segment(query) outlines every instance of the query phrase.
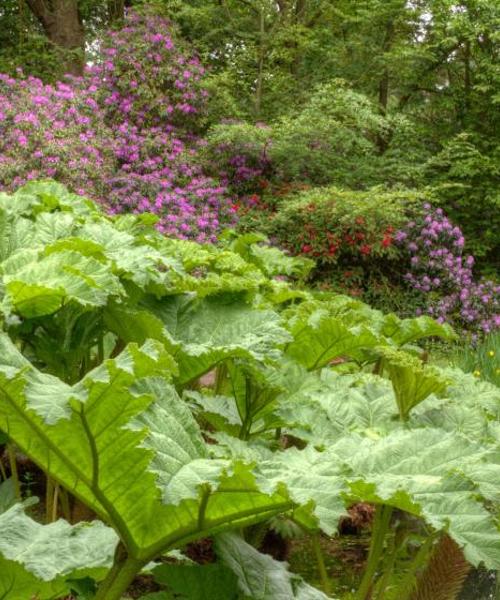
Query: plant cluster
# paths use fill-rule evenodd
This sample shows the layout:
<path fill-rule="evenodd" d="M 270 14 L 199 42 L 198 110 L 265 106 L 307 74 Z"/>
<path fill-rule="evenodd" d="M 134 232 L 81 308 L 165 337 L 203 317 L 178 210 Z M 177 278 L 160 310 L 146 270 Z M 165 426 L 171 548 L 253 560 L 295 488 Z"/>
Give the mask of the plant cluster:
<path fill-rule="evenodd" d="M 396 233 L 396 240 L 409 253 L 411 270 L 404 276 L 408 283 L 425 297 L 425 311 L 441 322 L 450 322 L 462 327 L 486 334 L 500 327 L 500 286 L 491 280 L 476 280 L 473 272 L 474 256 L 462 254 L 465 242 L 461 229 L 450 221 L 441 208 L 435 209 L 427 202 L 424 206 L 424 213 L 408 223 L 405 228 Z"/>
<path fill-rule="evenodd" d="M 271 128 L 263 124 L 251 125 L 246 123 L 234 121 L 226 121 L 211 128 L 207 136 L 206 144 L 203 150 L 203 156 L 208 169 L 215 175 L 219 176 L 233 193 L 238 196 L 241 210 L 255 205 L 255 195 L 267 187 L 273 174 L 273 163 L 269 153 L 272 149 L 271 140 Z"/>
<path fill-rule="evenodd" d="M 499 216 L 500 154 L 500 144 L 497 139 L 487 144 L 484 135 L 478 135 L 467 131 L 457 135 L 447 142 L 439 153 L 431 158 L 426 165 L 426 171 L 432 181 L 434 196 L 452 220 L 460 225 L 466 239 L 466 250 L 480 260 L 483 268 L 498 268 L 500 220 Z"/>
<path fill-rule="evenodd" d="M 476 377 L 480 378 L 500 386 L 500 333 L 498 330 L 486 336 L 475 347 L 467 346 L 457 346 L 452 355 L 451 362 L 465 372 L 471 373 Z"/>
<path fill-rule="evenodd" d="M 361 189 L 380 184 L 414 185 L 420 182 L 419 172 L 405 163 L 404 156 L 407 151 L 408 124 L 403 117 L 393 121 L 380 115 L 375 106 L 366 96 L 355 92 L 342 81 L 334 80 L 315 89 L 307 103 L 299 109 L 267 125 L 262 123 L 252 124 L 230 119 L 212 126 L 207 135 L 207 145 L 205 152 L 214 172 L 228 173 L 231 188 L 249 195 L 260 192 L 260 182 L 263 177 L 278 185 L 300 183 L 318 186 L 333 185 L 344 188 Z M 393 148 L 382 156 L 378 145 L 390 136 Z"/>
<path fill-rule="evenodd" d="M 392 262 L 400 256 L 400 250 L 394 242 L 394 234 L 407 220 L 407 216 L 418 204 L 419 194 L 411 191 L 399 192 L 388 192 L 380 188 L 373 188 L 365 192 L 344 191 L 334 187 L 315 188 L 286 196 L 280 200 L 275 213 L 262 226 L 265 231 L 290 252 L 315 258 L 320 266 L 327 267 L 336 264 L 349 268 L 354 267 L 359 264 L 368 267 L 380 261 Z"/>
<path fill-rule="evenodd" d="M 496 440 L 500 398 L 496 388 L 460 371 L 427 366 L 416 343 L 424 337 L 454 338 L 450 327 L 426 317 L 400 320 L 347 297 L 296 289 L 292 280 L 305 277 L 312 264 L 265 245 L 259 236 L 230 237 L 222 248 L 166 238 L 152 226 L 152 217 L 137 215 L 104 216 L 96 205 L 52 182 L 29 183 L 12 196 L 0 193 L 0 428 L 10 456 L 10 474 L 0 486 L 0 595 L 45 600 L 95 586 L 95 600 L 119 600 L 137 574 L 146 569 L 165 590 L 156 597 L 221 598 L 324 600 L 335 592 L 319 552 L 318 561 L 324 592 L 313 587 L 252 545 L 249 527 L 277 518 L 317 541 L 322 532 L 333 536 L 351 506 L 361 501 L 376 506 L 369 555 L 355 598 L 405 599 L 427 581 L 435 560 L 450 560 L 449 544 L 465 566 L 483 563 L 490 569 L 500 569 L 500 537 L 495 517 L 500 490 Z M 34 521 L 16 475 L 17 451 L 26 454 L 47 477 L 47 524 Z M 216 560 L 208 565 L 193 564 L 183 551 L 189 542 L 211 537 Z M 98 516 L 92 523 L 68 523 L 80 502 Z"/>
<path fill-rule="evenodd" d="M 235 211 L 223 185 L 204 174 L 196 157 L 201 141 L 194 135 L 203 109 L 206 93 L 199 84 L 204 72 L 197 58 L 184 51 L 174 39 L 169 22 L 156 16 L 131 14 L 123 28 L 104 37 L 100 47 L 100 60 L 88 67 L 83 77 L 52 85 L 44 85 L 38 78 L 1 76 L 0 84 L 0 184 L 3 189 L 13 189 L 31 179 L 51 177 L 69 185 L 78 192 L 103 202 L 113 212 L 151 212 L 159 216 L 157 227 L 160 231 L 182 238 L 194 238 L 200 241 L 213 241 L 223 224 L 233 224 Z"/>
<path fill-rule="evenodd" d="M 22 73 L 16 78 L 0 74 L 0 182 L 2 189 L 15 189 L 24 182 L 45 177 L 54 177 L 66 182 L 81 194 L 86 193 L 94 198 L 105 197 L 104 180 L 113 173 L 113 147 L 109 142 L 109 132 L 105 124 L 103 110 L 96 102 L 92 91 L 83 87 L 80 91 L 67 83 L 60 82 L 53 85 L 44 85 L 42 81 L 33 77 L 23 78 Z"/>

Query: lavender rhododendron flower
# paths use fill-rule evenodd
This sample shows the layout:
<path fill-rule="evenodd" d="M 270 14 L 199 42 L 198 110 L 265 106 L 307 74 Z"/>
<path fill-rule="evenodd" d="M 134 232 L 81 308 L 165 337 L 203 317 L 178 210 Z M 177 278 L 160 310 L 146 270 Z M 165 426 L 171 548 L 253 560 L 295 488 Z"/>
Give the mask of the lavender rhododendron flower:
<path fill-rule="evenodd" d="M 436 318 L 440 322 L 447 322 L 484 333 L 488 333 L 500 327 L 500 286 L 489 280 L 476 281 L 472 269 L 474 265 L 474 257 L 461 255 L 465 241 L 461 229 L 449 221 L 441 208 L 435 209 L 426 202 L 423 215 L 419 219 L 409 222 L 404 230 L 395 234 L 395 239 L 409 254 L 411 271 L 405 274 L 404 279 L 411 287 L 424 295 L 427 314 Z M 422 314 L 423 310 L 419 309 L 416 314 Z"/>

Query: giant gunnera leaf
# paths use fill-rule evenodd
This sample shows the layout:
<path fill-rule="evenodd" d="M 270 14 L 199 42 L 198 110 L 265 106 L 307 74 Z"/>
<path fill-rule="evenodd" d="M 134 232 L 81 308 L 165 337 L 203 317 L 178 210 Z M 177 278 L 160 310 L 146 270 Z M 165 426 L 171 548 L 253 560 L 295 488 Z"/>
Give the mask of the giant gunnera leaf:
<path fill-rule="evenodd" d="M 309 370 L 315 370 L 326 366 L 334 359 L 340 357 L 347 357 L 360 360 L 364 357 L 364 350 L 376 346 L 379 342 L 377 337 L 364 325 L 355 325 L 350 327 L 344 323 L 342 318 L 326 316 L 319 311 L 310 316 L 305 320 L 296 320 L 291 327 L 291 333 L 294 339 L 287 347 L 286 351 L 288 355 L 303 365 Z"/>
<path fill-rule="evenodd" d="M 354 434 L 342 437 L 322 453 L 309 447 L 301 451 L 293 449 L 277 454 L 271 459 L 260 463 L 258 469 L 259 486 L 270 493 L 285 485 L 291 498 L 301 505 L 311 503 L 319 528 L 329 533 L 334 533 L 339 519 L 350 504 L 361 501 L 389 505 L 422 518 L 436 530 L 445 530 L 461 546 L 468 561 L 476 566 L 482 562 L 489 568 L 500 568 L 500 532 L 495 519 L 481 497 L 481 490 L 488 499 L 498 497 L 498 468 L 487 473 L 485 469 L 487 454 L 483 447 L 460 435 L 437 429 L 393 430 L 385 437 L 373 439 Z"/>
<path fill-rule="evenodd" d="M 14 254 L 1 264 L 0 270 L 5 288 L 4 304 L 6 309 L 28 318 L 37 317 L 54 313 L 66 303 L 73 301 L 84 307 L 93 308 L 105 305 L 109 296 L 123 294 L 123 289 L 118 279 L 112 272 L 109 264 L 104 264 L 94 259 L 73 251 L 66 251 L 44 255 L 34 250 L 24 250 Z"/>
<path fill-rule="evenodd" d="M 35 597 L 39 600 L 49 600 L 70 592 L 70 586 L 66 580 L 79 577 L 90 576 L 98 579 L 103 577 L 112 564 L 118 537 L 112 529 L 97 521 L 90 523 L 81 523 L 72 526 L 62 519 L 47 525 L 41 525 L 25 514 L 23 505 L 16 504 L 0 515 L 0 598 L 11 600 L 25 600 Z"/>
<path fill-rule="evenodd" d="M 215 536 L 214 545 L 218 560 L 214 564 L 201 565 L 186 561 L 176 564 L 162 564 L 154 568 L 153 573 L 155 580 L 163 585 L 180 600 L 327 600 L 327 595 L 304 582 L 300 576 L 289 571 L 287 563 L 278 561 L 268 555 L 261 553 L 238 535 L 233 533 L 226 533 Z M 159 594 L 158 599 L 166 600 L 173 597 L 164 592 Z"/>
<path fill-rule="evenodd" d="M 236 575 L 237 585 L 243 597 L 253 600 L 327 600 L 327 596 L 322 592 L 304 582 L 301 577 L 289 571 L 286 563 L 278 561 L 267 555 L 259 552 L 234 532 L 218 535 L 215 541 L 216 552 L 224 564 Z"/>
<path fill-rule="evenodd" d="M 427 398 L 431 394 L 441 395 L 446 391 L 449 381 L 445 376 L 434 367 L 425 365 L 417 358 L 408 353 L 395 350 L 391 348 L 380 348 L 379 351 L 385 368 L 388 372 L 393 388 L 396 401 L 401 419 L 407 419 L 411 409 Z"/>
<path fill-rule="evenodd" d="M 231 526 L 241 526 L 291 508 L 292 504 L 283 494 L 266 495 L 259 490 L 248 468 L 237 462 L 210 458 L 199 428 L 187 407 L 168 380 L 174 368 L 171 358 L 160 343 L 149 341 L 141 347 L 131 344 L 115 359 L 106 361 L 73 386 L 66 385 L 55 377 L 41 373 L 16 356 L 16 348 L 5 342 L 6 336 L 1 334 L 10 357 L 6 366 L 0 365 L 0 429 L 6 431 L 13 442 L 53 478 L 85 503 L 116 530 L 131 557 L 146 561 L 165 549 Z"/>
<path fill-rule="evenodd" d="M 188 296 L 177 296 L 156 301 L 149 300 L 146 305 L 163 323 L 172 340 L 179 344 L 180 348 L 175 354 L 179 367 L 178 383 L 184 384 L 198 377 L 226 359 L 235 357 L 250 358 L 262 361 L 279 358 L 281 354 L 279 347 L 291 340 L 290 335 L 283 326 L 278 314 L 269 310 L 257 310 L 241 302 L 223 304 L 215 300 L 198 301 Z"/>

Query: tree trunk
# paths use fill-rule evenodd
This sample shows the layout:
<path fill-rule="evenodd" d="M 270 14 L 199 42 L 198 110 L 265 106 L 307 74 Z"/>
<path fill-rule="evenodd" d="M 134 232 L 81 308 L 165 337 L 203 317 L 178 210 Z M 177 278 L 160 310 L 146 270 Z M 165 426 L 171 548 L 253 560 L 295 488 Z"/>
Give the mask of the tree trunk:
<path fill-rule="evenodd" d="M 85 33 L 81 17 L 78 8 L 78 0 L 27 0 L 27 4 L 42 26 L 44 31 L 48 38 L 61 52 L 65 72 L 75 75 L 83 74 L 85 51 Z"/>
<path fill-rule="evenodd" d="M 117 22 L 123 21 L 125 14 L 125 9 L 130 7 L 131 3 L 130 0 L 107 0 L 108 16 L 108 24 L 112 25 Z"/>

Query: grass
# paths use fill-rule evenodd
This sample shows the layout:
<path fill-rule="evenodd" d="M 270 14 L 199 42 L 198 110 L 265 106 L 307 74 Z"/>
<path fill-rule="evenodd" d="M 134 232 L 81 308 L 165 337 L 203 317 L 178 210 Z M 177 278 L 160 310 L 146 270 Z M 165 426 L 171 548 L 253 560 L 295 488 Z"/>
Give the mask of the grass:
<path fill-rule="evenodd" d="M 460 368 L 466 372 L 472 373 L 477 377 L 499 386 L 500 386 L 500 332 L 488 335 L 480 344 L 475 347 L 468 346 L 455 349 L 450 358 L 451 364 Z"/>

